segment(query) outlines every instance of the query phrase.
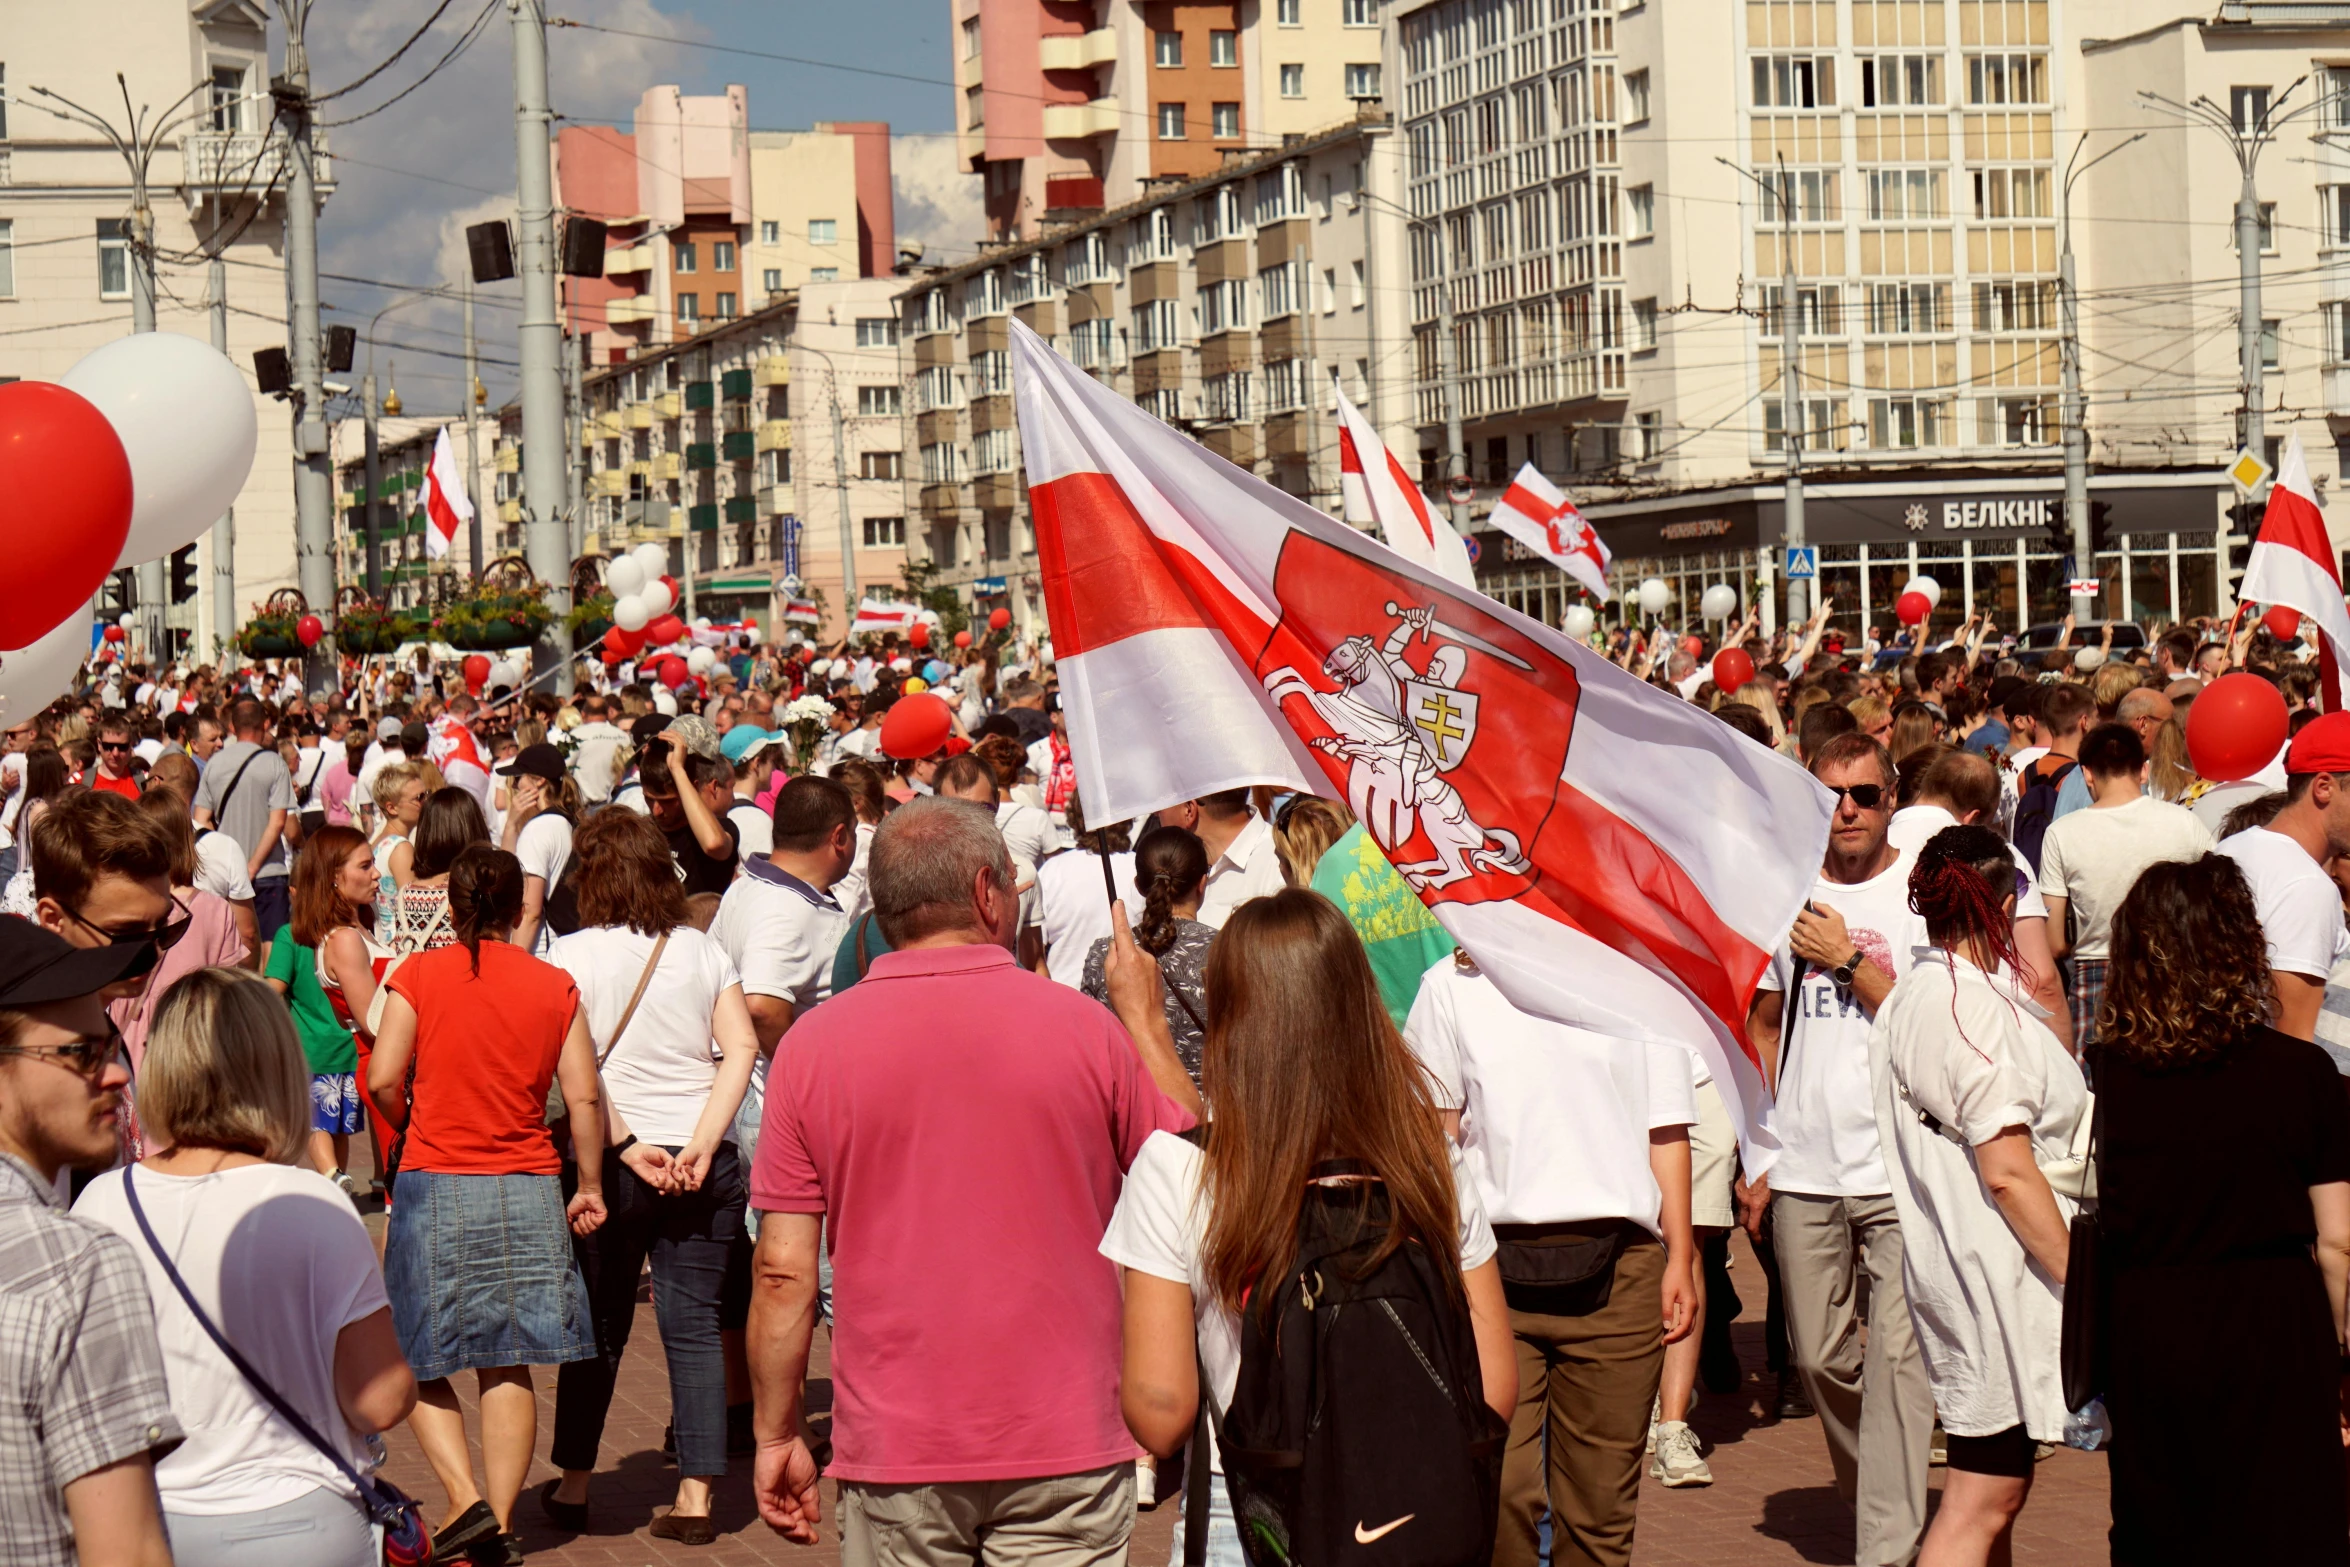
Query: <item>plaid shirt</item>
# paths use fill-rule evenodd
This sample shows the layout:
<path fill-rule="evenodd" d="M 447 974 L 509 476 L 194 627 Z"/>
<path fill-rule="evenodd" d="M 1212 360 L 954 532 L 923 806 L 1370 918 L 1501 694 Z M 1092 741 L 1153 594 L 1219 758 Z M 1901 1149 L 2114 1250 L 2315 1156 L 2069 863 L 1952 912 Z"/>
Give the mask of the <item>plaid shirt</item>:
<path fill-rule="evenodd" d="M 180 1442 L 183 1432 L 170 1407 L 154 1317 L 139 1261 L 123 1238 L 64 1213 L 49 1184 L 20 1159 L 0 1153 L 0 1561 L 15 1567 L 76 1567 L 78 1555 L 63 1498 L 64 1487 L 85 1475 L 140 1454 L 162 1455 Z"/>

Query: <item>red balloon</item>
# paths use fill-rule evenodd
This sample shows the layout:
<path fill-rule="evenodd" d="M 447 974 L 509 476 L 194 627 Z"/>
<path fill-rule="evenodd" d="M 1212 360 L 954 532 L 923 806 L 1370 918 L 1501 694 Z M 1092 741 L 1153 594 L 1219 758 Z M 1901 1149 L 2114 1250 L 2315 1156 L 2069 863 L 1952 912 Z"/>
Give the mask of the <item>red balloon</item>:
<path fill-rule="evenodd" d="M 928 648 L 931 638 L 931 629 L 927 623 L 917 621 L 911 627 L 908 634 L 908 639 L 912 646 L 918 649 Z"/>
<path fill-rule="evenodd" d="M 616 668 L 625 661 L 628 655 L 616 647 L 607 644 L 602 651 L 602 660 L 607 668 Z"/>
<path fill-rule="evenodd" d="M 2283 696 L 2276 686 L 2257 675 L 2242 671 L 2215 679 L 2198 694 L 2188 716 L 2186 739 L 2191 762 L 2199 776 L 2218 783 L 2246 779 L 2270 763 L 2286 743 L 2290 723 Z"/>
<path fill-rule="evenodd" d="M 683 659 L 672 655 L 661 660 L 658 665 L 659 677 L 663 683 L 674 690 L 691 678 L 690 670 Z"/>
<path fill-rule="evenodd" d="M 305 649 L 312 648 L 320 641 L 324 634 L 324 626 L 320 618 L 314 614 L 306 614 L 299 619 L 296 628 L 297 639 Z"/>
<path fill-rule="evenodd" d="M 0 649 L 26 648 L 85 606 L 115 566 L 126 543 L 133 503 L 133 480 L 124 447 L 108 419 L 83 396 L 51 382 L 16 381 L 0 386 L 0 496 L 6 497 L 11 519 L 11 591 L 0 595 Z"/>
<path fill-rule="evenodd" d="M 1004 608 L 998 608 L 990 613 L 988 624 L 992 631 L 1001 631 L 1009 626 L 1011 619 L 1010 612 Z"/>
<path fill-rule="evenodd" d="M 126 640 L 127 634 L 119 624 L 109 624 L 103 630 L 103 640 L 109 644 L 122 642 Z"/>
<path fill-rule="evenodd" d="M 1898 619 L 1905 625 L 1917 625 L 1925 620 L 1932 606 L 1926 595 L 1917 591 L 1909 591 L 1899 597 L 1895 606 Z"/>
<path fill-rule="evenodd" d="M 1703 637 L 1693 634 L 1682 636 L 1679 649 L 1693 658 L 1701 657 L 1704 649 Z"/>
<path fill-rule="evenodd" d="M 968 629 L 955 632 L 953 639 L 954 645 L 959 649 L 966 649 L 972 644 L 972 635 Z"/>
<path fill-rule="evenodd" d="M 2287 643 L 2297 641 L 2302 617 L 2299 611 L 2283 605 L 2271 606 L 2263 618 L 2262 624 L 2277 641 Z"/>
<path fill-rule="evenodd" d="M 486 654 L 472 653 L 465 658 L 462 665 L 463 675 L 468 684 L 477 685 L 486 680 L 493 662 Z"/>
<path fill-rule="evenodd" d="M 952 712 L 943 700 L 928 693 L 919 693 L 901 699 L 889 708 L 880 733 L 882 752 L 896 759 L 911 760 L 929 756 L 943 747 L 952 733 Z"/>
<path fill-rule="evenodd" d="M 665 613 L 647 623 L 643 630 L 647 643 L 657 646 L 666 646 L 678 640 L 685 635 L 686 629 L 682 620 L 674 614 Z"/>
<path fill-rule="evenodd" d="M 617 649 L 624 657 L 632 656 L 645 645 L 644 631 L 630 631 L 615 625 L 605 634 L 604 643 L 607 650 Z"/>
<path fill-rule="evenodd" d="M 1726 693 L 1733 693 L 1753 678 L 1755 671 L 1751 656 L 1742 648 L 1734 647 L 1723 650 L 1715 656 L 1712 666 L 1712 678 L 1719 689 Z"/>
<path fill-rule="evenodd" d="M 683 603 L 683 596 L 681 588 L 673 576 L 663 574 L 659 579 L 668 589 L 672 608 Z"/>

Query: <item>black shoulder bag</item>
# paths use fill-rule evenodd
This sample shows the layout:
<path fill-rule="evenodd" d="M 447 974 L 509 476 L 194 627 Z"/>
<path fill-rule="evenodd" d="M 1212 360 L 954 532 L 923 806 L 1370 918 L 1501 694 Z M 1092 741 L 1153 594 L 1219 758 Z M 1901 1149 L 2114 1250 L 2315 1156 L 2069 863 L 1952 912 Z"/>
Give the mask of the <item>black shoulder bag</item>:
<path fill-rule="evenodd" d="M 2063 1396 L 2068 1410 L 2079 1410 L 2102 1393 L 2107 1370 L 2102 1351 L 2107 1279 L 2101 1269 L 2099 1215 L 2102 1172 L 2098 1164 L 2106 1095 L 2096 1090 L 2093 1070 L 2084 1059 L 2094 1097 L 2087 1157 L 2091 1176 L 2090 1194 L 2082 1200 L 2069 1229 L 2067 1270 L 2062 1305 L 2060 1369 Z"/>

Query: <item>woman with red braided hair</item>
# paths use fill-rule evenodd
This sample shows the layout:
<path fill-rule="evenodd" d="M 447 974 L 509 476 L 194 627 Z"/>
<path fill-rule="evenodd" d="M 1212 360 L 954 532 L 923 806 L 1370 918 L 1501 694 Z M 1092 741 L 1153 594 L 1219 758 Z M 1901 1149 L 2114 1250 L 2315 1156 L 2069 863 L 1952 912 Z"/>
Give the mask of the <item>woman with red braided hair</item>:
<path fill-rule="evenodd" d="M 1920 1550 L 1919 1567 L 1976 1567 L 2009 1560 L 2012 1527 L 2030 1489 L 2036 1443 L 2060 1439 L 2066 1415 L 2059 1371 L 2063 1283 L 2073 1202 L 2055 1191 L 2041 1167 L 2064 1164 L 2089 1103 L 2081 1072 L 2045 1023 L 2015 949 L 2013 924 L 2020 877 L 2005 840 L 1986 827 L 1958 826 L 1941 830 L 1920 849 L 1909 883 L 1911 908 L 1925 923 L 1928 939 L 1875 1019 L 1872 1042 L 1876 1112 L 1904 1240 L 1904 1277 L 1911 1314 L 1947 1440 L 1948 1472 L 1941 1504 Z"/>

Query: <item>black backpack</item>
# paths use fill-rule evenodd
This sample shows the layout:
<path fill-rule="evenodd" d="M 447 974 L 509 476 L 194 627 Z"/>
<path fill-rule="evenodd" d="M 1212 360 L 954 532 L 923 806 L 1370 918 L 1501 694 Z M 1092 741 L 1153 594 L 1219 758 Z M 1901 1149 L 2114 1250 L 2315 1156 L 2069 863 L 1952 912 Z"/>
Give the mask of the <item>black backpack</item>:
<path fill-rule="evenodd" d="M 2024 853 L 2037 873 L 2045 836 L 2054 819 L 2059 795 L 2065 779 L 2078 767 L 2076 762 L 2064 760 L 2063 765 L 2052 772 L 2042 773 L 2038 760 L 2022 777 L 2010 841 Z"/>
<path fill-rule="evenodd" d="M 1251 1567 L 1329 1567 L 1342 1561 L 1376 1567 L 1487 1567 L 1494 1547 L 1507 1423 L 1486 1405 L 1468 1307 L 1448 1287 L 1438 1262 L 1415 1240 L 1364 1272 L 1386 1229 L 1390 1201 L 1383 1185 L 1372 1179 L 1308 1187 L 1300 1206 L 1296 1261 L 1242 1316 L 1240 1367 L 1234 1400 L 1219 1419 L 1203 1383 L 1239 1534 Z M 1329 1161 L 1315 1168 L 1315 1177 L 1368 1175 L 1358 1161 Z M 1187 1526 L 1187 1557 L 1204 1546 L 1204 1507 Z"/>

